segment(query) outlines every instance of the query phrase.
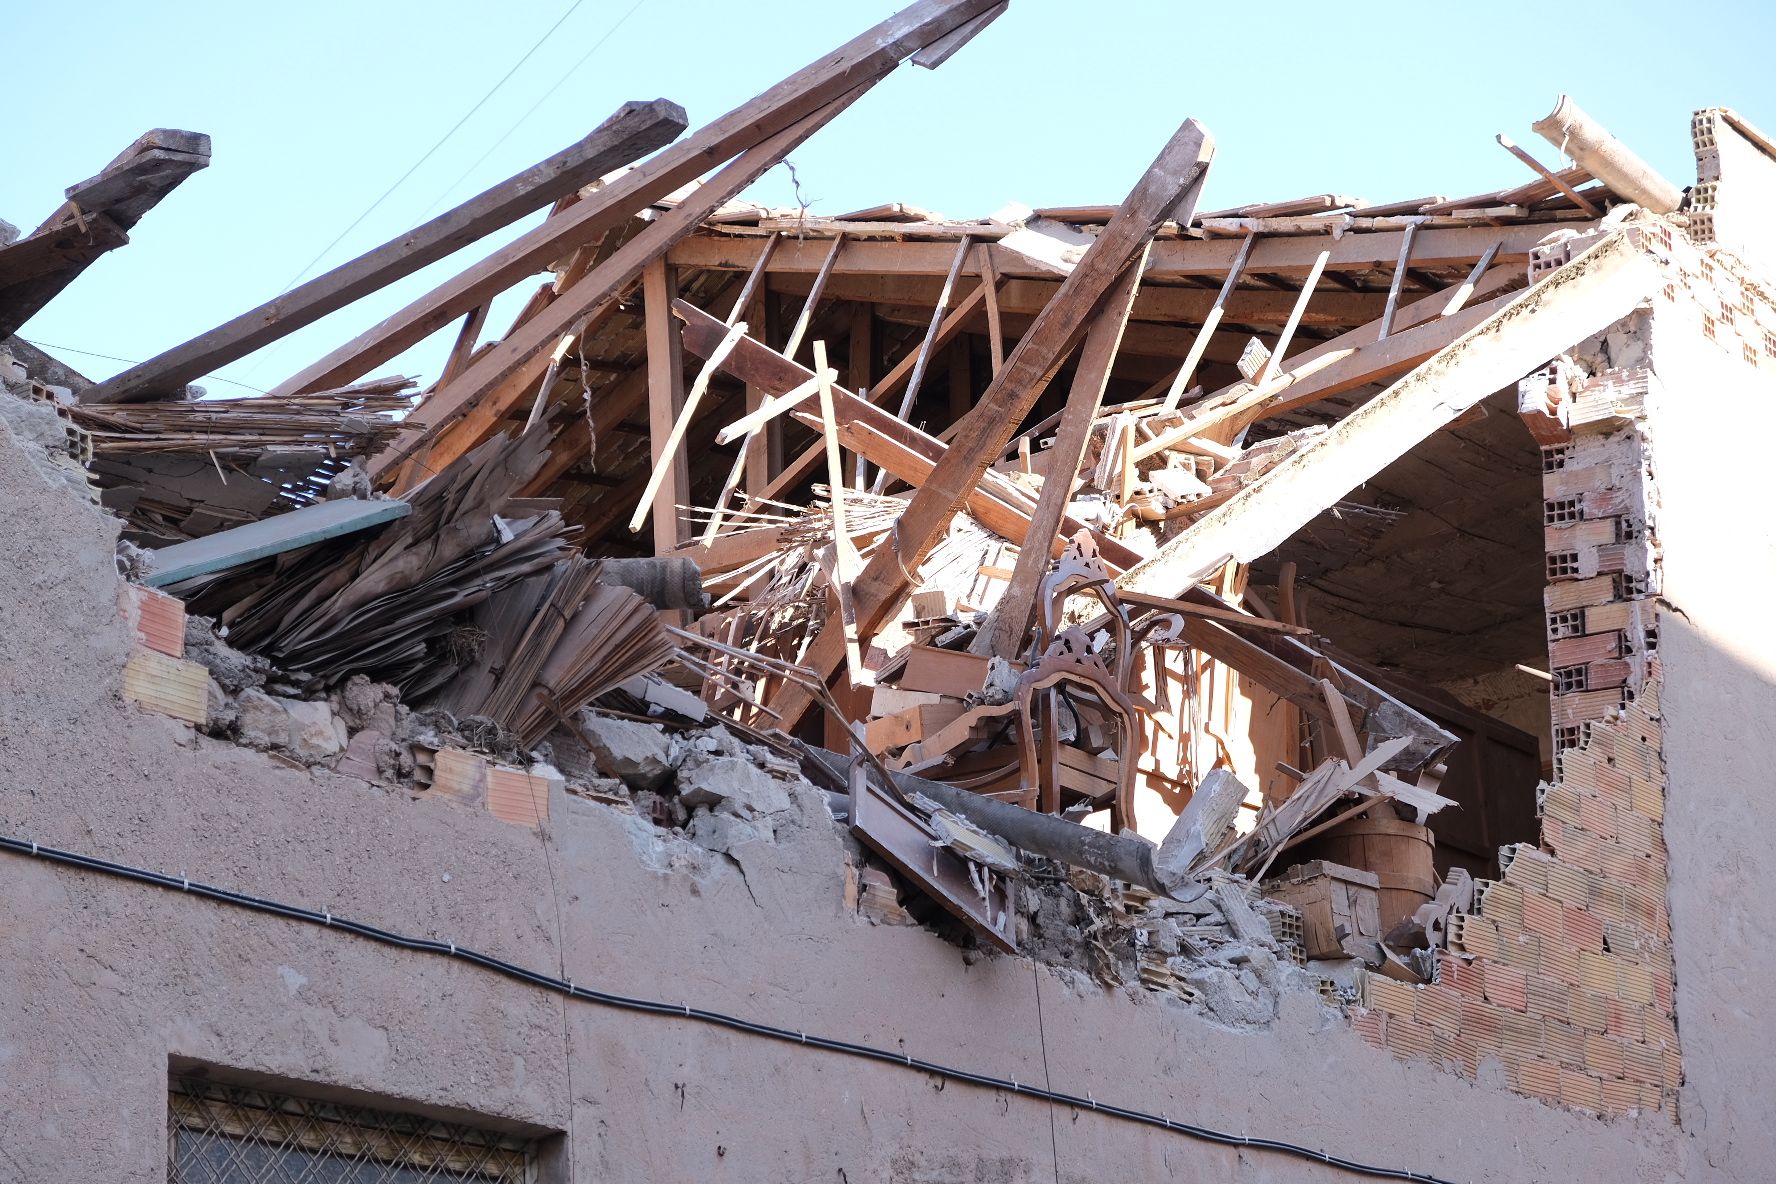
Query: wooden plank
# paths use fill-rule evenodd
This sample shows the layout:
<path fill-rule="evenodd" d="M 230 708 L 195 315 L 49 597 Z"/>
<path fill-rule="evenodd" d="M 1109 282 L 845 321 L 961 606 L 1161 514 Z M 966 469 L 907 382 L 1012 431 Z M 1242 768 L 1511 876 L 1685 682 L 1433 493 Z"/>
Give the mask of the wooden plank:
<path fill-rule="evenodd" d="M 1009 6 L 1009 0 L 1000 0 L 993 7 L 966 22 L 915 53 L 911 59 L 915 65 L 928 69 L 935 69 L 946 61 L 1007 10 Z"/>
<path fill-rule="evenodd" d="M 1317 681 L 1322 697 L 1327 706 L 1329 717 L 1347 763 L 1354 767 L 1362 763 L 1364 756 L 1364 751 L 1342 694 L 1330 680 L 1323 678 Z"/>
<path fill-rule="evenodd" d="M 1062 415 L 1055 443 L 1048 451 L 1046 475 L 1032 520 L 1029 537 L 1045 539 L 1054 537 L 1069 504 L 1077 474 L 1085 454 L 1122 335 L 1139 285 L 1147 251 L 1142 249 L 1112 289 L 1088 328 Z M 970 648 L 973 652 L 1014 659 L 1023 649 L 1039 589 L 1050 565 L 1049 549 L 1038 546 L 1021 548 L 1012 577 L 985 627 L 979 630 Z"/>
<path fill-rule="evenodd" d="M 1257 236 L 1247 234 L 1209 311 L 1203 318 L 1190 352 L 1167 390 L 1162 405 L 1168 411 L 1177 407 L 1189 385 L 1213 335 L 1226 312 L 1229 301 L 1244 270 Z"/>
<path fill-rule="evenodd" d="M 994 0 L 919 0 L 662 152 L 491 255 L 279 385 L 273 393 L 288 394 L 343 385 L 391 359 L 475 306 L 562 257 L 567 251 L 626 222 L 632 215 L 703 176 L 713 165 L 747 151 L 839 99 L 888 75 L 900 61 L 992 7 Z"/>
<path fill-rule="evenodd" d="M 102 255 L 129 242 L 127 233 L 111 219 L 101 214 L 92 214 L 83 223 L 20 239 L 0 249 L 0 293 L 17 285 L 58 273 L 76 274 Z"/>
<path fill-rule="evenodd" d="M 1253 247 L 1246 267 L 1249 274 L 1305 277 L 1322 250 L 1331 251 L 1325 271 L 1387 272 L 1397 258 L 1404 227 L 1385 230 L 1354 229 L 1332 240 L 1325 236 L 1265 236 Z M 1584 233 L 1595 226 L 1587 221 L 1561 220 L 1502 226 L 1446 227 L 1426 226 L 1416 235 L 1413 254 L 1418 268 L 1468 267 L 1495 242 L 1502 242 L 1498 263 L 1526 264 L 1530 250 L 1556 226 Z M 854 241 L 833 275 L 836 286 L 848 276 L 919 276 L 940 278 L 947 273 L 953 250 L 951 241 Z M 1147 284 L 1181 278 L 1222 278 L 1230 271 L 1244 238 L 1156 240 L 1145 278 Z M 746 270 L 754 264 L 756 249 L 745 236 L 700 234 L 675 245 L 670 261 L 685 269 Z M 824 256 L 825 242 L 812 238 L 802 242 L 786 242 L 771 264 L 772 274 L 817 271 Z M 995 245 L 985 245 L 997 273 L 1007 281 L 1022 279 L 1053 281 L 1053 274 L 1030 263 L 1023 255 Z"/>
<path fill-rule="evenodd" d="M 868 721 L 865 731 L 865 745 L 873 752 L 881 754 L 893 749 L 920 742 L 930 736 L 934 736 L 969 709 L 961 702 L 941 702 L 914 706 Z M 897 689 L 881 687 L 877 691 Z"/>
<path fill-rule="evenodd" d="M 420 407 L 426 426 L 405 433 L 372 462 L 372 477 L 389 469 L 502 384 L 529 382 L 548 368 L 547 345 L 563 334 L 575 331 L 666 253 L 668 247 L 693 229 L 712 211 L 780 162 L 783 156 L 841 113 L 862 92 L 857 92 L 835 102 L 743 153 L 672 210 L 654 221 L 586 275 L 580 282 L 482 356 L 450 384 L 437 388 Z"/>
<path fill-rule="evenodd" d="M 859 687 L 871 681 L 864 671 L 861 647 L 851 593 L 851 582 L 861 564 L 847 525 L 844 479 L 840 446 L 837 435 L 832 371 L 828 366 L 824 339 L 813 343 L 813 354 L 817 378 L 821 434 L 828 466 L 828 491 L 833 533 L 833 589 L 839 610 L 839 618 L 845 635 L 846 659 L 852 687 Z"/>
<path fill-rule="evenodd" d="M 1321 719 L 1327 717 L 1327 705 L 1321 696 L 1316 680 L 1305 672 L 1253 642 L 1239 636 L 1216 622 L 1187 615 L 1184 619 L 1184 638 L 1191 646 L 1217 661 L 1255 680 L 1273 693 Z"/>
<path fill-rule="evenodd" d="M 1399 255 L 1395 265 L 1387 299 L 1379 330 L 1379 338 L 1385 338 L 1392 333 L 1397 308 L 1406 275 L 1409 268 L 1413 240 L 1419 228 L 1416 223 L 1407 227 L 1403 236 Z"/>
<path fill-rule="evenodd" d="M 236 567 L 262 558 L 305 547 L 324 540 L 368 529 L 408 515 L 413 507 L 406 501 L 387 499 L 365 501 L 348 499 L 316 503 L 234 528 L 151 551 L 149 573 L 143 581 L 152 587 L 165 587 L 184 580 Z"/>
<path fill-rule="evenodd" d="M 1379 322 L 1373 322 L 1304 351 L 1290 361 L 1290 370 L 1277 378 L 1270 389 L 1256 389 L 1245 383 L 1234 384 L 1190 406 L 1182 423 L 1137 448 L 1137 461 L 1161 452 L 1229 420 L 1250 424 L 1262 413 L 1281 414 L 1277 407 L 1293 408 L 1356 387 L 1390 372 L 1388 368 L 1404 369 L 1428 356 L 1502 306 L 1503 296 L 1480 312 L 1472 310 L 1438 321 L 1449 301 L 1440 292 L 1399 309 L 1396 322 L 1403 328 L 1426 326 L 1421 333 L 1395 333 L 1383 353 L 1363 353 L 1379 341 Z M 1475 289 L 1486 295 L 1518 285 L 1522 280 L 1522 273 L 1506 264 L 1491 269 Z"/>
<path fill-rule="evenodd" d="M 83 402 L 108 403 L 141 401 L 180 392 L 187 384 L 427 266 L 673 141 L 688 125 L 683 109 L 666 99 L 625 104 L 582 140 L 427 222 L 196 337 L 97 385 L 81 397 Z"/>
<path fill-rule="evenodd" d="M 784 466 L 760 494 L 766 498 L 778 498 L 809 475 L 821 457 L 821 446 L 815 443 Z M 940 348 L 961 333 L 967 320 L 984 304 L 987 295 L 984 286 L 975 290 L 959 307 L 944 318 L 935 342 Z M 910 353 L 892 368 L 884 378 L 866 393 L 869 404 L 879 404 L 893 396 L 910 377 L 917 358 L 917 351 Z M 881 464 L 871 456 L 871 463 Z M 896 472 L 896 478 L 907 480 Z"/>
<path fill-rule="evenodd" d="M 0 341 L 6 340 L 67 287 L 99 256 L 128 242 L 128 232 L 145 213 L 193 173 L 208 166 L 211 142 L 206 134 L 156 128 L 138 138 L 97 175 L 68 188 L 66 201 L 30 234 L 0 251 Z"/>
<path fill-rule="evenodd" d="M 958 244 L 925 334 L 914 357 L 913 367 L 897 413 L 900 419 L 907 419 L 921 387 L 924 374 L 936 344 L 946 308 L 951 298 L 957 278 L 972 246 L 973 240 L 965 234 Z"/>
<path fill-rule="evenodd" d="M 941 844 L 935 843 L 932 829 L 878 786 L 865 768 L 855 765 L 851 772 L 850 818 L 853 835 L 876 851 L 929 896 L 973 930 L 984 942 L 1006 953 L 1016 953 L 1014 893 L 1005 880 L 988 875 Z"/>
<path fill-rule="evenodd" d="M 956 426 L 951 445 L 913 495 L 889 539 L 878 549 L 853 588 L 860 631 L 873 634 L 905 590 L 909 572 L 917 568 L 949 525 L 955 511 L 979 485 L 1071 349 L 1074 340 L 1134 258 L 1147 249 L 1160 225 L 1172 217 L 1187 225 L 1214 150 L 1212 137 L 1198 120 L 1186 120 L 1131 191 L 1114 218 L 1095 239 L 967 417 Z M 825 680 L 843 659 L 842 636 L 829 624 L 813 639 L 803 663 Z M 786 684 L 772 705 L 786 721 L 797 719 L 813 701 L 805 688 Z"/>
<path fill-rule="evenodd" d="M 915 486 L 924 481 L 947 450 L 943 443 L 841 387 L 833 387 L 838 434 L 843 445 L 890 472 L 896 479 Z M 1001 474 L 989 471 L 967 497 L 968 510 L 986 527 L 1014 543 L 1023 543 L 1035 503 Z M 744 382 L 756 384 L 774 395 L 789 392 L 812 381 L 813 372 L 750 337 L 741 340 L 722 368 Z M 726 332 L 722 323 L 682 299 L 674 304 L 675 313 L 684 321 L 684 347 L 701 356 L 714 349 Z M 1099 538 L 1100 557 L 1116 571 L 1139 561 L 1140 555 L 1114 539 Z M 791 413 L 799 420 L 818 431 L 819 416 L 804 405 Z M 1069 517 L 1061 527 L 1070 535 L 1085 526 Z M 814 395 L 818 388 L 810 386 L 807 394 Z"/>
<path fill-rule="evenodd" d="M 1441 316 L 1452 316 L 1467 304 L 1483 280 L 1501 248 L 1502 243 L 1493 243 L 1479 259 L 1461 285 L 1454 290 L 1442 311 Z"/>
<path fill-rule="evenodd" d="M 979 692 L 985 684 L 991 657 L 960 651 L 945 650 L 923 645 L 914 645 L 908 649 L 906 662 L 897 684 L 901 690 L 932 693 L 959 699 L 972 692 Z"/>
<path fill-rule="evenodd" d="M 834 237 L 826 258 L 814 281 L 782 352 L 793 360 L 810 326 L 827 282 L 843 248 L 845 241 L 843 234 Z"/>
<path fill-rule="evenodd" d="M 1432 358 L 1163 545 L 1154 556 L 1119 576 L 1119 585 L 1162 594 L 1178 594 L 1230 559 L 1245 563 L 1271 551 L 1322 510 L 1469 407 L 1537 367 L 1562 350 L 1624 317 L 1654 289 L 1654 264 L 1621 232 L 1604 240 L 1503 307 Z"/>
<path fill-rule="evenodd" d="M 1299 293 L 1297 301 L 1288 318 L 1257 382 L 1258 387 L 1264 387 L 1280 365 L 1300 324 L 1307 305 L 1312 299 L 1330 253 L 1323 250 L 1316 259 Z"/>
<path fill-rule="evenodd" d="M 642 272 L 648 366 L 648 412 L 651 461 L 656 472 L 664 468 L 670 471 L 671 481 L 653 486 L 654 554 L 664 555 L 683 541 L 678 507 L 689 501 L 689 474 L 680 439 L 674 448 L 673 427 L 684 404 L 683 365 L 678 324 L 669 311 L 676 294 L 675 272 L 657 259 Z"/>
<path fill-rule="evenodd" d="M 656 453 L 665 458 L 664 467 L 657 462 L 644 489 L 629 527 L 631 533 L 638 533 L 671 470 L 683 467 L 688 500 L 688 459 L 682 460 L 684 435 L 720 362 L 747 331 L 746 322 L 735 322 L 729 326 L 723 341 L 701 368 L 690 390 L 680 401 L 664 443 L 657 446 Z M 665 325 L 667 334 L 675 334 L 676 321 L 672 320 L 668 303 L 668 288 L 662 288 L 658 317 Z M 653 357 L 653 341 L 650 333 L 649 358 Z M 670 343 L 674 352 L 678 353 L 675 335 Z M 644 286 L 651 296 L 655 290 L 644 281 Z M 650 314 L 650 331 L 654 317 Z M 654 393 L 651 379 L 650 396 Z M 682 383 L 682 369 L 679 378 Z"/>
<path fill-rule="evenodd" d="M 483 303 L 465 315 L 456 340 L 439 377 L 439 383 L 450 381 L 465 368 L 475 348 L 481 330 L 485 324 L 491 304 Z"/>
<path fill-rule="evenodd" d="M 981 280 L 981 289 L 986 297 L 989 348 L 991 364 L 991 375 L 996 378 L 1003 365 L 1005 354 L 1004 336 L 998 291 L 1000 282 L 992 261 L 992 253 L 983 243 L 977 250 L 977 270 Z"/>

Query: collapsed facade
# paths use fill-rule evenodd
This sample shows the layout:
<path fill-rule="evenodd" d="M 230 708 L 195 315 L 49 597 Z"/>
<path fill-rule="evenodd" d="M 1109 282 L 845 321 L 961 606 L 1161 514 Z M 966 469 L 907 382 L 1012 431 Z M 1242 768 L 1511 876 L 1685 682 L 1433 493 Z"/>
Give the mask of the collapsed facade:
<path fill-rule="evenodd" d="M 0 1049 L 16 1099 L 0 1160 L 19 1179 L 258 1180 L 355 1161 L 364 1179 L 1024 1179 L 1102 1176 L 1281 1179 L 1761 1178 L 1767 804 L 1758 791 L 1776 651 L 1745 610 L 1776 545 L 1741 509 L 1759 476 L 1751 423 L 1776 374 L 1775 254 L 1762 229 L 1776 147 L 1726 108 L 1696 114 L 1697 184 L 1672 186 L 1566 100 L 1538 129 L 1577 161 L 1555 172 L 1501 136 L 1534 179 L 1482 195 L 1373 204 L 1338 195 L 1200 211 L 1214 140 L 1189 120 L 1121 204 L 952 220 L 898 203 L 831 218 L 748 205 L 737 194 L 906 57 L 939 66 L 1007 6 L 925 0 L 689 137 L 672 103 L 628 104 L 584 142 L 393 243 L 107 381 L 92 384 L 17 338 L 5 347 L 5 698 L 8 1009 Z M 10 333 L 208 155 L 202 136 L 153 132 L 0 255 L 0 326 Z M 188 382 L 533 210 L 544 223 L 257 399 L 193 399 Z M 418 339 L 460 321 L 444 372 L 422 393 L 373 371 Z M 550 271 L 504 337 L 481 341 L 490 298 Z"/>

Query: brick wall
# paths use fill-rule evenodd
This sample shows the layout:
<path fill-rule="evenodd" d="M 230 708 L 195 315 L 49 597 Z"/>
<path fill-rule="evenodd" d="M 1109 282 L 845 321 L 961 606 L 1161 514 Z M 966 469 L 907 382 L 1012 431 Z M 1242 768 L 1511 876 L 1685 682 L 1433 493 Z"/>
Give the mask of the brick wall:
<path fill-rule="evenodd" d="M 1510 1088 L 1546 1101 L 1605 1115 L 1656 1109 L 1674 1117 L 1682 1068 L 1674 1019 L 1674 976 L 1662 821 L 1665 797 L 1660 731 L 1656 612 L 1657 557 L 1646 505 L 1647 471 L 1636 415 L 1651 376 L 1645 370 L 1610 373 L 1570 391 L 1573 403 L 1596 411 L 1544 448 L 1544 513 L 1548 582 L 1545 590 L 1557 780 L 1539 789 L 1540 845 L 1518 844 L 1501 850 L 1502 879 L 1479 882 L 1472 912 L 1453 919 L 1433 984 L 1418 986 L 1370 975 L 1356 1023 L 1365 1038 L 1405 1059 L 1424 1058 L 1472 1078 L 1489 1058 L 1502 1065 Z"/>

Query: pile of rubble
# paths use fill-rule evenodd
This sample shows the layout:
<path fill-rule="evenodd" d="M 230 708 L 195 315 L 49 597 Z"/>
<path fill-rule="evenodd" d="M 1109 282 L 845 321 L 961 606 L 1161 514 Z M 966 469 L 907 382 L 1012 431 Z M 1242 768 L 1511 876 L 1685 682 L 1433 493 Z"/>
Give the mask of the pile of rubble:
<path fill-rule="evenodd" d="M 1348 1003 L 1367 974 L 1417 984 L 1433 981 L 1489 851 L 1439 849 L 1451 816 L 1489 810 L 1464 714 L 1441 685 L 1329 641 L 1282 545 L 1315 530 L 1352 555 L 1426 507 L 1366 487 L 1415 449 L 1485 431 L 1493 396 L 1533 371 L 1510 424 L 1560 448 L 1590 375 L 1547 360 L 1622 321 L 1645 295 L 1644 256 L 1670 251 L 1684 197 L 1567 100 L 1536 128 L 1576 160 L 1556 169 L 1500 136 L 1525 179 L 1477 195 L 1372 203 L 1338 193 L 1199 211 L 1216 148 L 1206 127 L 1186 119 L 1118 205 L 1000 211 L 958 221 L 896 202 L 831 218 L 741 202 L 738 194 L 907 59 L 937 67 L 1005 11 L 996 0 L 922 0 L 683 139 L 685 113 L 667 100 L 625 104 L 581 142 L 409 233 L 106 381 L 92 384 L 6 337 L 209 154 L 204 136 L 150 132 L 31 234 L 0 246 L 0 413 L 46 473 L 118 516 L 140 651 L 125 674 L 130 697 L 272 757 L 541 822 L 552 787 L 611 804 L 716 854 L 825 817 L 854 838 L 850 899 L 875 920 L 928 922 L 987 950 L 1024 951 L 1108 983 L 1175 995 L 1229 1023 L 1265 1023 L 1291 984 Z M 527 215 L 543 221 L 255 399 L 209 399 L 190 382 Z M 452 322 L 460 325 L 439 376 L 427 388 L 373 371 Z M 1532 820 L 1537 737 L 1525 736 L 1492 802 L 1508 821 Z M 481 340 L 493 297 L 546 274 L 503 336 Z M 1479 596 L 1429 580 L 1405 594 L 1470 606 Z M 1595 669 L 1618 699 L 1631 663 Z"/>

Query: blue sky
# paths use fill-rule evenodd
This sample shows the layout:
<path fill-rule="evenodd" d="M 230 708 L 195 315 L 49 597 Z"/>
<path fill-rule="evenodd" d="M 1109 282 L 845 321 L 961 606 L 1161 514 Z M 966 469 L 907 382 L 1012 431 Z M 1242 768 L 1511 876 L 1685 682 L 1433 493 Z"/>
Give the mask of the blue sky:
<path fill-rule="evenodd" d="M 62 188 L 93 174 L 141 132 L 158 125 L 209 132 L 214 160 L 139 224 L 130 245 L 101 260 L 22 330 L 96 379 L 124 367 L 71 349 L 142 360 L 275 295 L 454 126 L 565 12 L 563 25 L 462 127 L 308 274 L 370 248 L 576 140 L 624 100 L 667 97 L 685 106 L 695 127 L 734 106 L 885 16 L 890 4 L 849 0 L 784 10 L 711 0 L 516 0 L 498 6 L 461 0 L 310 0 L 301 6 L 191 0 L 87 3 L 71 36 L 67 8 L 36 0 L 7 18 L 14 67 L 0 216 L 29 231 L 58 204 Z M 1694 180 L 1687 121 L 1694 108 L 1721 104 L 1776 130 L 1776 90 L 1766 56 L 1776 34 L 1776 6 L 1698 2 L 1679 8 L 1632 0 L 1588 10 L 1553 4 L 1471 8 L 1472 17 L 1454 22 L 1428 9 L 1271 3 L 1258 14 L 1158 0 L 1013 0 L 1010 12 L 937 72 L 903 67 L 792 157 L 815 211 L 830 214 L 895 199 L 956 216 L 985 215 L 1014 200 L 1034 206 L 1118 201 L 1183 117 L 1202 118 L 1219 144 L 1204 202 L 1211 208 L 1332 191 L 1383 201 L 1436 193 L 1454 196 L 1520 183 L 1531 174 L 1491 141 L 1502 130 L 1552 165 L 1556 153 L 1528 129 L 1564 90 L 1679 185 Z M 493 238 L 229 367 L 204 385 L 217 395 L 270 386 L 492 248 Z M 434 339 L 388 366 L 430 380 L 448 342 Z M 770 204 L 792 204 L 787 175 L 778 168 L 748 194 Z M 510 293 L 495 310 L 490 331 L 502 333 L 523 297 Z M 35 65 L 31 45 L 56 47 Z"/>

